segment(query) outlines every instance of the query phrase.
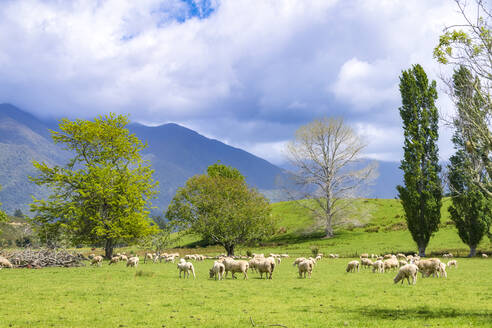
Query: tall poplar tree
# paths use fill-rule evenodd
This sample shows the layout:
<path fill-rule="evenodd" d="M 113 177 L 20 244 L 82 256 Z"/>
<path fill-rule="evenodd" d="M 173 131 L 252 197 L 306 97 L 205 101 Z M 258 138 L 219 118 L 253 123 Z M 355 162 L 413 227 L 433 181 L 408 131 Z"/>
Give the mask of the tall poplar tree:
<path fill-rule="evenodd" d="M 418 63 L 407 71 L 403 71 L 400 77 L 400 89 L 402 100 L 402 105 L 399 109 L 403 122 L 404 136 L 404 157 L 401 162 L 400 168 L 404 173 L 404 186 L 396 186 L 405 212 L 405 216 L 408 228 L 418 247 L 420 257 L 425 255 L 425 251 L 431 236 L 437 231 L 441 216 L 440 212 L 442 201 L 442 187 L 439 175 L 441 168 L 438 162 L 438 111 L 434 103 L 438 96 L 435 81 L 429 82 L 426 73 Z"/>
<path fill-rule="evenodd" d="M 448 174 L 449 185 L 452 198 L 452 204 L 449 208 L 450 215 L 456 226 L 461 240 L 470 247 L 469 257 L 475 256 L 477 246 L 488 231 L 491 223 L 491 200 L 487 197 L 479 186 L 473 182 L 478 181 L 485 186 L 490 184 L 490 178 L 480 156 L 471 148 L 471 144 L 477 144 L 477 136 L 471 134 L 463 125 L 459 116 L 454 121 L 455 132 L 452 139 L 456 152 L 450 159 Z M 480 79 L 473 77 L 469 70 L 462 65 L 453 75 L 453 92 L 458 114 L 462 113 L 464 108 L 469 108 L 473 107 L 475 112 L 485 114 L 484 108 L 487 104 L 478 93 L 480 89 Z"/>

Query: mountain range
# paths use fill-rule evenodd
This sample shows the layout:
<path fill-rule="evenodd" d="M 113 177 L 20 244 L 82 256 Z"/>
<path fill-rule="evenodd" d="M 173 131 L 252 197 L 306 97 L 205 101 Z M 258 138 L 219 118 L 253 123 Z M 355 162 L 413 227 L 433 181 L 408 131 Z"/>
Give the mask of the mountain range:
<path fill-rule="evenodd" d="M 236 168 L 246 177 L 248 184 L 257 188 L 273 201 L 284 199 L 276 183 L 278 177 L 285 174 L 287 168 L 282 168 L 243 150 L 225 144 L 217 140 L 208 138 L 188 128 L 173 123 L 152 127 L 133 123 L 128 126 L 129 130 L 142 140 L 147 142 L 148 146 L 142 153 L 144 158 L 150 161 L 155 172 L 153 178 L 159 182 L 159 196 L 153 203 L 161 213 L 165 209 L 179 187 L 190 177 L 196 174 L 204 173 L 208 166 L 218 161 Z M 0 200 L 2 207 L 8 214 L 19 208 L 27 215 L 32 194 L 38 198 L 47 196 L 49 191 L 30 182 L 28 177 L 36 174 L 32 164 L 33 160 L 42 161 L 52 165 L 64 165 L 71 155 L 52 142 L 49 129 L 57 130 L 57 121 L 44 121 L 10 104 L 0 104 L 0 184 L 3 188 L 0 192 Z M 375 198 L 392 198 L 396 195 L 395 187 L 401 180 L 401 174 L 398 168 L 398 163 L 380 162 L 380 175 L 369 196 Z"/>

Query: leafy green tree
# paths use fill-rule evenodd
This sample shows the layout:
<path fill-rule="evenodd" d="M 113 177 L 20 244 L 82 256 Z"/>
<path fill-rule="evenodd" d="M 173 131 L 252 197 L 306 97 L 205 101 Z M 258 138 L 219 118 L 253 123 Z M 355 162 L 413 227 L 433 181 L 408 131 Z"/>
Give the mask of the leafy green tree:
<path fill-rule="evenodd" d="M 9 221 L 8 220 L 8 218 L 7 214 L 0 209 L 0 223 L 5 222 Z M 0 192 L 2 188 L 0 184 Z M 2 204 L 3 203 L 0 203 L 0 207 Z M 0 229 L 0 233 L 2 232 Z"/>
<path fill-rule="evenodd" d="M 454 121 L 455 132 L 452 141 L 457 152 L 450 158 L 448 168 L 448 179 L 453 204 L 449 208 L 451 218 L 455 223 L 460 237 L 470 248 L 469 257 L 475 256 L 477 246 L 485 234 L 489 231 L 492 220 L 491 215 L 491 202 L 473 180 L 479 179 L 485 185 L 490 183 L 487 170 L 483 167 L 483 163 L 477 153 L 469 149 L 477 136 L 467 134 L 468 130 L 463 127 L 458 116 Z M 461 66 L 453 75 L 454 94 L 458 108 L 457 112 L 461 113 L 464 107 L 469 108 L 473 106 L 475 111 L 485 113 L 480 109 L 486 105 L 475 86 L 480 84 L 478 77 L 474 78 L 467 68 Z"/>
<path fill-rule="evenodd" d="M 24 215 L 20 209 L 16 209 L 14 212 L 14 217 L 19 218 L 24 218 Z"/>
<path fill-rule="evenodd" d="M 52 193 L 47 200 L 35 198 L 31 206 L 31 211 L 36 212 L 34 221 L 41 225 L 59 223 L 67 232 L 71 241 L 75 244 L 94 243 L 105 243 L 105 257 L 111 259 L 115 243 L 119 240 L 135 241 L 156 231 L 156 227 L 151 225 L 149 214 L 150 202 L 154 195 L 157 183 L 152 180 L 152 171 L 148 163 L 141 158 L 140 151 L 146 147 L 135 135 L 130 134 L 127 128 L 128 120 L 126 116 L 110 114 L 106 116 L 100 116 L 93 121 L 81 120 L 72 121 L 65 119 L 60 122 L 60 132 L 51 132 L 54 143 L 61 144 L 68 150 L 74 152 L 74 157 L 64 166 L 50 167 L 47 163 L 33 162 L 34 167 L 38 170 L 38 175 L 31 178 L 36 184 L 49 187 Z"/>
<path fill-rule="evenodd" d="M 275 230 L 274 220 L 271 214 L 271 210 L 268 200 L 256 190 L 248 187 L 244 178 L 237 169 L 219 164 L 214 164 L 208 168 L 207 174 L 197 175 L 190 178 L 183 187 L 179 188 L 168 209 L 166 216 L 171 222 L 181 229 L 186 229 L 190 233 L 200 234 L 205 240 L 210 240 L 223 246 L 229 256 L 234 255 L 234 250 L 237 245 L 245 244 L 259 241 L 273 234 Z"/>
<path fill-rule="evenodd" d="M 467 144 L 467 151 L 474 154 L 483 164 L 478 167 L 467 166 L 468 170 L 476 169 L 470 172 L 474 182 L 489 199 L 492 195 L 492 186 L 490 180 L 484 180 L 479 177 L 484 167 L 489 177 L 492 173 L 492 135 L 490 128 L 492 121 L 492 105 L 490 93 L 492 86 L 492 33 L 491 29 L 492 19 L 492 13 L 490 5 L 490 1 L 482 0 L 467 1 L 463 0 L 454 0 L 463 20 L 458 24 L 445 27 L 444 32 L 440 37 L 438 45 L 434 48 L 434 56 L 440 63 L 457 67 L 463 66 L 482 80 L 480 84 L 476 78 L 472 84 L 475 101 L 479 100 L 484 106 L 477 106 L 472 102 L 464 102 L 455 94 L 453 79 L 442 78 L 449 88 L 449 93 L 456 106 L 456 112 L 452 124 L 462 130 Z"/>
<path fill-rule="evenodd" d="M 396 186 L 405 212 L 407 225 L 417 246 L 421 256 L 425 256 L 425 250 L 432 235 L 437 231 L 440 220 L 440 214 L 442 194 L 442 188 L 439 174 L 441 170 L 439 163 L 437 142 L 438 138 L 438 111 L 434 104 L 437 98 L 436 81 L 429 82 L 426 74 L 422 67 L 417 64 L 407 71 L 403 71 L 400 80 L 400 89 L 402 100 L 402 105 L 399 109 L 403 122 L 404 136 L 404 157 L 401 162 L 400 168 L 404 173 L 404 186 Z"/>

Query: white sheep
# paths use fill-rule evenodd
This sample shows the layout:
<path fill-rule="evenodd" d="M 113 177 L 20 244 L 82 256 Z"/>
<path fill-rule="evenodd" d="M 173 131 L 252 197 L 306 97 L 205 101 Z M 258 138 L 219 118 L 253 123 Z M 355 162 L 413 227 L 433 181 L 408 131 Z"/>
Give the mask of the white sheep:
<path fill-rule="evenodd" d="M 260 260 L 255 264 L 256 268 L 260 274 L 260 275 L 261 280 L 264 272 L 266 274 L 266 278 L 271 279 L 272 279 L 272 275 L 275 268 L 275 260 L 271 257 L 268 258 L 263 260 Z"/>
<path fill-rule="evenodd" d="M 374 262 L 372 266 L 373 267 L 372 271 L 373 273 L 377 271 L 379 273 L 384 273 L 384 265 L 383 261 L 379 260 L 378 260 Z"/>
<path fill-rule="evenodd" d="M 294 261 L 293 266 L 295 266 L 302 262 L 303 261 L 307 259 L 304 257 L 300 257 L 298 258 Z"/>
<path fill-rule="evenodd" d="M 358 272 L 359 270 L 359 262 L 355 260 L 350 262 L 349 262 L 346 269 L 346 272 Z"/>
<path fill-rule="evenodd" d="M 394 255 L 388 259 L 387 259 L 382 263 L 384 263 L 384 267 L 385 271 L 389 270 L 390 269 L 396 269 L 399 267 L 399 263 L 395 256 Z"/>
<path fill-rule="evenodd" d="M 6 267 L 9 268 L 13 268 L 13 266 L 11 262 L 7 259 L 2 257 L 0 257 L 0 268 Z"/>
<path fill-rule="evenodd" d="M 440 262 L 439 265 L 438 269 L 437 274 L 438 277 L 442 277 L 447 278 L 446 265 L 444 263 Z"/>
<path fill-rule="evenodd" d="M 412 278 L 412 284 L 415 285 L 417 280 L 417 276 L 418 268 L 416 265 L 412 264 L 406 264 L 400 268 L 397 274 L 394 279 L 394 284 L 398 283 L 401 279 L 402 285 L 405 278 L 406 278 L 408 282 L 409 285 L 410 283 L 410 278 Z"/>
<path fill-rule="evenodd" d="M 422 277 L 429 277 L 431 273 L 433 276 L 438 273 L 440 265 L 439 266 L 440 260 L 439 260 L 435 258 L 431 258 L 433 259 L 422 260 L 418 260 L 414 262 L 414 263 L 422 274 Z"/>
<path fill-rule="evenodd" d="M 120 256 L 113 256 L 110 261 L 108 265 L 115 264 L 119 262 L 120 260 Z"/>
<path fill-rule="evenodd" d="M 488 258 L 488 255 L 484 253 L 482 253 L 482 258 Z"/>
<path fill-rule="evenodd" d="M 406 260 L 406 255 L 401 253 L 398 253 L 396 256 L 398 260 Z"/>
<path fill-rule="evenodd" d="M 306 278 L 306 272 L 308 276 L 310 279 L 313 269 L 314 265 L 312 261 L 308 260 L 303 260 L 305 261 L 301 261 L 298 265 L 299 275 L 300 278 Z"/>
<path fill-rule="evenodd" d="M 408 262 L 404 260 L 399 260 L 399 267 L 403 267 L 403 266 L 408 264 Z"/>
<path fill-rule="evenodd" d="M 234 279 L 236 279 L 235 274 L 236 272 L 240 272 L 244 274 L 244 279 L 248 279 L 247 272 L 249 267 L 249 263 L 247 261 L 241 260 L 236 261 L 236 260 L 229 258 L 225 258 L 222 263 L 225 265 L 226 278 L 229 271 L 231 272 L 233 280 Z"/>
<path fill-rule="evenodd" d="M 317 255 L 315 259 L 316 261 L 320 261 L 322 258 L 322 256 L 318 255 Z"/>
<path fill-rule="evenodd" d="M 128 258 L 126 266 L 129 267 L 129 266 L 137 268 L 135 267 L 137 267 L 139 262 L 139 258 L 136 256 Z"/>
<path fill-rule="evenodd" d="M 128 259 L 128 258 L 125 254 L 121 254 L 120 256 L 120 260 L 123 261 L 127 261 Z"/>
<path fill-rule="evenodd" d="M 369 254 L 367 253 L 362 253 L 360 256 L 361 260 L 363 258 L 369 258 Z"/>
<path fill-rule="evenodd" d="M 280 257 L 285 258 L 289 258 L 289 255 L 285 253 L 284 254 L 280 254 Z"/>
<path fill-rule="evenodd" d="M 361 266 L 364 267 L 371 267 L 373 264 L 372 260 L 368 258 L 362 258 L 361 261 Z"/>
<path fill-rule="evenodd" d="M 144 257 L 144 264 L 145 264 L 147 259 L 150 259 L 148 260 L 153 261 L 154 257 L 152 253 L 146 253 Z"/>
<path fill-rule="evenodd" d="M 194 267 L 192 263 L 191 262 L 187 262 L 183 259 L 182 258 L 178 264 L 177 263 L 177 267 L 179 270 L 179 278 L 181 278 L 181 273 L 184 272 L 183 277 L 184 278 L 189 278 L 190 273 L 189 272 L 191 271 L 195 280 L 196 277 Z"/>
<path fill-rule="evenodd" d="M 214 263 L 213 267 L 209 270 L 210 276 L 210 278 L 214 278 L 216 280 L 220 280 L 222 279 L 225 272 L 225 268 L 224 264 L 219 262 L 220 261 L 214 261 Z"/>
<path fill-rule="evenodd" d="M 449 262 L 448 260 L 447 266 L 449 267 L 454 266 L 456 269 L 458 266 L 458 264 L 456 260 L 450 260 Z"/>
<path fill-rule="evenodd" d="M 91 261 L 91 265 L 103 266 L 102 265 L 103 257 L 101 256 L 95 256 Z"/>

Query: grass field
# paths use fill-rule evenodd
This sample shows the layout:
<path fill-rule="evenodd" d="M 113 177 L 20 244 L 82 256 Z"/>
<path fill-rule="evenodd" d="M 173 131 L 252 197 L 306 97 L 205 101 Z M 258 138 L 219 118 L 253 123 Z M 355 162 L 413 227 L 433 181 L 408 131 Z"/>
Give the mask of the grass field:
<path fill-rule="evenodd" d="M 1 270 L 0 327 L 276 327 L 390 327 L 490 327 L 492 322 L 492 290 L 489 285 L 492 274 L 492 259 L 458 259 L 459 269 L 448 269 L 448 278 L 419 278 L 415 286 L 393 284 L 394 273 L 374 274 L 364 268 L 358 273 L 345 273 L 344 269 L 349 259 L 324 259 L 316 266 L 311 279 L 299 279 L 291 258 L 279 265 L 272 280 L 259 280 L 257 274 L 250 272 L 250 279 L 215 281 L 208 278 L 208 270 L 212 264 L 210 260 L 196 263 L 197 279 L 179 279 L 176 266 L 172 264 L 142 264 L 136 269 L 128 268 L 122 263 L 112 266 L 93 267 Z"/>

